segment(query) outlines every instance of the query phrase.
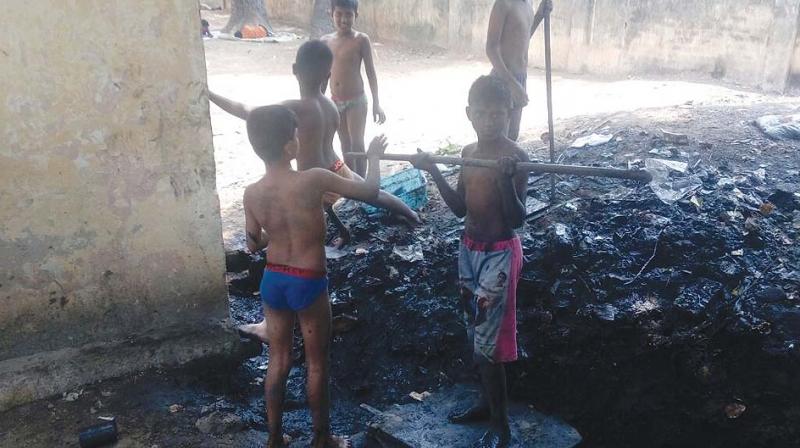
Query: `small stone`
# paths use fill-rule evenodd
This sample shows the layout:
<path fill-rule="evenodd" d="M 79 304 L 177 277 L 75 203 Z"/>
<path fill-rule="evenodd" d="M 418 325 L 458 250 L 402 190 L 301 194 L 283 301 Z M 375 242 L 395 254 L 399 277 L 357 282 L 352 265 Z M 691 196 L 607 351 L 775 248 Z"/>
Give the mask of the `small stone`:
<path fill-rule="evenodd" d="M 170 414 L 171 413 L 173 414 L 181 412 L 185 409 L 184 408 L 182 405 L 178 404 L 174 404 L 169 407 Z"/>
<path fill-rule="evenodd" d="M 214 411 L 208 415 L 200 418 L 196 421 L 195 425 L 200 432 L 207 434 L 221 434 L 241 431 L 246 427 L 241 417 L 234 414 L 224 413 L 218 411 Z"/>
<path fill-rule="evenodd" d="M 744 404 L 737 402 L 731 403 L 725 406 L 724 411 L 726 415 L 729 419 L 737 419 L 745 412 L 747 408 Z"/>

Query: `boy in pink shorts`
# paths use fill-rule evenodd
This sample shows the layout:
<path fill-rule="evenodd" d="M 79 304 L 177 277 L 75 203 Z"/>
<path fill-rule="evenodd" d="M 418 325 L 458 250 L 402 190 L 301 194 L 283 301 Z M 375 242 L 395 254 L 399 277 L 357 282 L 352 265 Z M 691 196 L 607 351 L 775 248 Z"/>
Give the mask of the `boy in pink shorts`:
<path fill-rule="evenodd" d="M 473 346 L 474 359 L 479 368 L 482 382 L 482 394 L 475 406 L 450 416 L 450 420 L 455 423 L 490 420 L 490 429 L 472 446 L 483 448 L 508 446 L 510 435 L 504 363 L 517 360 L 516 327 L 516 288 L 522 265 L 522 246 L 514 230 L 523 224 L 525 215 L 524 200 L 527 193 L 527 172 L 516 172 L 516 163 L 529 161 L 526 153 L 507 135 L 513 105 L 511 95 L 505 82 L 498 77 L 482 76 L 471 86 L 466 112 L 477 134 L 478 142 L 463 148 L 462 157 L 499 161 L 499 170 L 464 166 L 455 190 L 448 184 L 427 153 L 420 153 L 415 157 L 414 166 L 430 173 L 448 207 L 459 217 L 466 217 L 464 234 L 459 252 L 459 272 L 461 291 L 461 303 L 469 338 Z"/>

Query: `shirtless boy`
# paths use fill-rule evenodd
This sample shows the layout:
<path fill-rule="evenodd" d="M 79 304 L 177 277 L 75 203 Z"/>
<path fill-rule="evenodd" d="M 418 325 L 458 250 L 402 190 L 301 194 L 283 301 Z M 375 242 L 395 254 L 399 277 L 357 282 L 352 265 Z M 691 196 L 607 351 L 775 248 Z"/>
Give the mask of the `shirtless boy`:
<path fill-rule="evenodd" d="M 293 70 L 300 87 L 300 100 L 291 100 L 281 103 L 295 113 L 297 118 L 299 146 L 297 156 L 297 169 L 325 168 L 345 179 L 363 180 L 361 177 L 351 172 L 338 157 L 333 149 L 333 138 L 339 123 L 339 115 L 333 102 L 322 94 L 322 88 L 329 78 L 333 57 L 328 47 L 320 41 L 312 40 L 304 44 L 299 48 Z M 381 190 L 376 199 L 365 201 L 375 206 L 388 209 L 414 223 L 420 223 L 419 216 L 398 198 Z M 325 210 L 336 226 L 340 236 L 334 245 L 341 247 L 349 242 L 350 236 L 348 229 L 335 214 L 332 206 L 340 197 L 332 192 L 324 196 Z M 210 100 L 228 113 L 246 120 L 252 111 L 252 107 L 228 99 L 209 91 Z M 239 329 L 248 337 L 253 336 L 267 343 L 267 334 L 266 321 L 257 324 L 244 325 Z"/>
<path fill-rule="evenodd" d="M 294 113 L 287 106 L 268 106 L 251 110 L 247 120 L 248 136 L 255 152 L 265 163 L 266 172 L 263 178 L 246 188 L 243 201 L 246 220 L 247 246 L 253 252 L 269 245 L 267 263 L 261 285 L 261 293 L 265 315 L 270 324 L 267 330 L 270 343 L 270 358 L 265 380 L 265 391 L 269 431 L 268 448 L 283 447 L 282 417 L 286 383 L 292 362 L 291 354 L 295 319 L 299 320 L 304 343 L 308 375 L 307 394 L 312 417 L 313 431 L 312 448 L 347 447 L 349 442 L 330 434 L 329 359 L 329 345 L 331 338 L 331 310 L 328 296 L 324 242 L 326 230 L 322 199 L 328 192 L 363 201 L 372 201 L 378 196 L 380 175 L 379 158 L 386 149 L 386 140 L 381 136 L 372 141 L 369 150 L 369 172 L 365 182 L 345 179 L 325 169 L 315 168 L 304 171 L 294 171 L 290 163 L 298 154 L 297 122 Z"/>
<path fill-rule="evenodd" d="M 301 99 L 281 102 L 296 114 L 298 122 L 298 136 L 300 144 L 297 159 L 297 170 L 304 170 L 317 167 L 326 168 L 344 178 L 349 179 L 363 180 L 363 176 L 353 173 L 338 157 L 333 148 L 333 137 L 339 125 L 339 114 L 333 102 L 322 93 L 323 87 L 330 77 L 333 55 L 327 46 L 319 40 L 312 40 L 302 45 L 298 51 L 293 71 L 299 83 Z M 410 209 L 402 200 L 382 190 L 376 199 L 367 202 L 371 205 L 389 210 L 411 223 L 416 224 L 421 222 L 417 213 Z M 252 107 L 228 99 L 209 91 L 209 99 L 228 113 L 246 120 Z M 340 248 L 350 241 L 350 232 L 334 212 L 332 206 L 340 198 L 334 194 L 328 194 L 325 199 L 327 213 L 334 223 L 339 233 L 339 239 L 334 245 Z"/>
<path fill-rule="evenodd" d="M 528 54 L 531 38 L 541 22 L 552 10 L 552 0 L 543 0 L 535 14 L 531 0 L 496 0 L 491 11 L 490 15 L 486 46 L 486 53 L 493 67 L 492 74 L 499 77 L 505 81 L 511 93 L 514 104 L 510 118 L 508 137 L 513 140 L 518 139 L 523 108 L 528 104 L 527 85 Z"/>
<path fill-rule="evenodd" d="M 364 66 L 372 94 L 373 118 L 376 123 L 381 124 L 385 122 L 385 114 L 380 106 L 377 80 L 371 43 L 368 35 L 353 29 L 353 25 L 358 15 L 358 0 L 332 0 L 332 18 L 337 32 L 325 36 L 321 39 L 331 48 L 334 55 L 331 77 L 331 88 L 332 96 L 340 115 L 340 122 L 338 130 L 342 153 L 353 152 L 364 152 L 364 137 L 368 107 L 368 102 L 361 73 L 362 61 Z M 347 160 L 348 165 L 357 173 L 363 177 L 365 170 L 365 159 Z"/>
<path fill-rule="evenodd" d="M 505 371 L 504 364 L 517 360 L 516 329 L 516 288 L 522 265 L 522 247 L 513 230 L 522 225 L 525 215 L 524 200 L 527 188 L 528 173 L 515 171 L 516 163 L 528 161 L 527 153 L 506 136 L 512 109 L 512 97 L 505 83 L 498 77 L 482 76 L 470 88 L 467 114 L 477 134 L 478 141 L 463 148 L 462 157 L 499 161 L 500 170 L 464 167 L 454 191 L 425 152 L 415 156 L 414 166 L 430 173 L 446 203 L 457 217 L 467 217 L 458 260 L 461 291 L 461 303 L 469 337 L 473 346 L 474 360 L 479 369 L 482 383 L 482 395 L 474 406 L 450 416 L 451 422 L 460 423 L 489 420 L 490 428 L 473 447 L 506 447 L 510 439 Z"/>

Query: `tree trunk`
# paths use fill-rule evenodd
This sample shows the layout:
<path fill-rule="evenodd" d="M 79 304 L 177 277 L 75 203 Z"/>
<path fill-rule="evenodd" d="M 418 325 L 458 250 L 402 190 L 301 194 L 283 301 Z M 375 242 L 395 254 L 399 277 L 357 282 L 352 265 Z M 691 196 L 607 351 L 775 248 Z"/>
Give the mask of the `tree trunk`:
<path fill-rule="evenodd" d="M 270 34 L 273 34 L 273 29 L 269 21 L 265 0 L 231 0 L 231 15 L 227 24 L 220 32 L 231 34 L 239 30 L 245 25 L 264 26 Z"/>
<path fill-rule="evenodd" d="M 312 38 L 318 38 L 326 34 L 328 34 L 334 31 L 331 15 L 331 0 L 315 0 L 311 21 L 310 32 Z"/>

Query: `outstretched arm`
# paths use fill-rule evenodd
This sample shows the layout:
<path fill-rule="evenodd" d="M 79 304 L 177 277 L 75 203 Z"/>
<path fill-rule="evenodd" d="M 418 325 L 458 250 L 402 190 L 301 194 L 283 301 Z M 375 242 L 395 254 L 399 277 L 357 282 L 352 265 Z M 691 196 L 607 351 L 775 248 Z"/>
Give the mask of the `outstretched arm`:
<path fill-rule="evenodd" d="M 494 3 L 490 15 L 489 24 L 486 42 L 486 54 L 492 65 L 494 72 L 510 86 L 515 105 L 523 106 L 528 104 L 528 97 L 524 87 L 517 80 L 507 67 L 502 56 L 501 40 L 504 26 L 508 15 L 508 11 L 506 5 L 499 1 Z"/>
<path fill-rule="evenodd" d="M 251 212 L 248 196 L 249 196 L 247 188 L 244 195 L 243 204 L 245 212 L 246 242 L 248 250 L 252 253 L 254 253 L 268 246 L 268 238 L 260 224 Z"/>
<path fill-rule="evenodd" d="M 317 181 L 321 191 L 326 192 L 332 192 L 345 197 L 365 202 L 370 202 L 376 200 L 379 194 L 380 178 L 380 158 L 384 153 L 387 147 L 387 141 L 385 136 L 381 135 L 373 139 L 367 152 L 368 164 L 367 176 L 364 181 L 346 179 L 333 173 L 328 170 L 316 168 L 308 171 L 313 171 L 314 175 L 318 177 Z"/>
<path fill-rule="evenodd" d="M 456 190 L 454 190 L 443 176 L 436 165 L 431 159 L 431 154 L 419 150 L 412 163 L 415 168 L 426 171 L 429 173 L 437 186 L 444 201 L 451 210 L 457 217 L 462 218 L 466 215 L 466 206 L 464 198 L 463 169 L 460 174 Z"/>
<path fill-rule="evenodd" d="M 242 103 L 236 102 L 221 96 L 209 90 L 209 100 L 225 111 L 241 119 L 246 120 L 253 108 Z"/>
<path fill-rule="evenodd" d="M 373 111 L 373 117 L 375 122 L 382 125 L 386 119 L 385 114 L 380 105 L 378 90 L 378 85 L 371 42 L 368 36 L 364 34 L 364 38 L 361 45 L 362 57 L 364 61 L 365 69 L 372 95 Z"/>

